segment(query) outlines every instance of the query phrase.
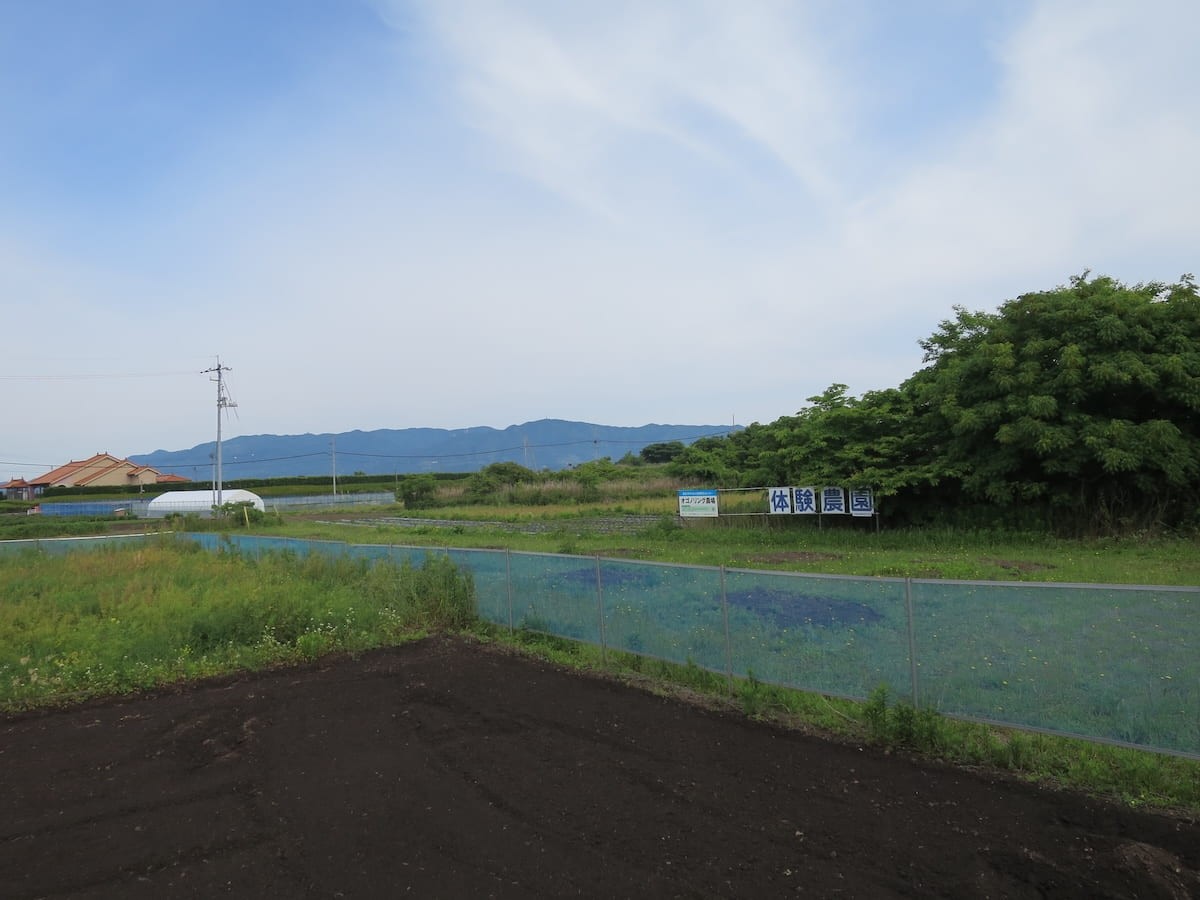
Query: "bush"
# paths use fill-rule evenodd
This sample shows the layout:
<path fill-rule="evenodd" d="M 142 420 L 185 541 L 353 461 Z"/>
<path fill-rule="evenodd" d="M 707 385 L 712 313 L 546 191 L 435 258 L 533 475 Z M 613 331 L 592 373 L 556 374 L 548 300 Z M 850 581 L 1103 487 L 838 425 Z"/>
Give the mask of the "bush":
<path fill-rule="evenodd" d="M 397 493 L 397 498 L 408 509 L 416 509 L 429 508 L 436 505 L 437 481 L 433 475 L 429 474 L 408 475 L 401 481 Z"/>

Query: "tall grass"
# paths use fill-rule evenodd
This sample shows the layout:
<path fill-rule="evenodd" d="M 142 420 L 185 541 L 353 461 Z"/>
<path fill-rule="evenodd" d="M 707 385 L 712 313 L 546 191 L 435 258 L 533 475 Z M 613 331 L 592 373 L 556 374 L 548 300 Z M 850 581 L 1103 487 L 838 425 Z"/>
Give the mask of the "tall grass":
<path fill-rule="evenodd" d="M 430 504 L 422 508 L 422 513 L 443 516 L 455 512 L 493 510 L 497 508 L 520 507 L 527 514 L 545 514 L 548 508 L 556 508 L 563 514 L 584 515 L 606 507 L 637 500 L 657 513 L 674 511 L 677 507 L 676 491 L 682 485 L 677 479 L 634 471 L 635 477 L 624 477 L 596 482 L 562 474 L 540 474 L 528 481 L 498 484 L 479 494 L 469 480 L 449 481 L 439 483 Z"/>
<path fill-rule="evenodd" d="M 474 583 L 445 556 L 428 556 L 421 565 L 271 553 L 255 560 L 230 553 L 201 552 L 192 544 L 166 540 L 133 548 L 109 548 L 51 558 L 32 552 L 0 559 L 0 708 L 10 710 L 65 699 L 129 691 L 179 680 L 308 659 L 336 650 L 357 651 L 437 630 L 467 628 L 475 619 Z"/>

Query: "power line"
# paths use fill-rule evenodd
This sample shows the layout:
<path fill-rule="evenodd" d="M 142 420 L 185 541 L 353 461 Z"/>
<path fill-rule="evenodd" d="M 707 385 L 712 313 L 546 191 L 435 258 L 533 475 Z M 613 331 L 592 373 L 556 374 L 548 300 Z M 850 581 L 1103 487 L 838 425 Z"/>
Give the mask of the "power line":
<path fill-rule="evenodd" d="M 184 376 L 196 374 L 190 371 L 169 371 L 163 372 L 129 373 L 91 373 L 69 374 L 0 374 L 0 380 L 53 381 L 149 378 Z"/>

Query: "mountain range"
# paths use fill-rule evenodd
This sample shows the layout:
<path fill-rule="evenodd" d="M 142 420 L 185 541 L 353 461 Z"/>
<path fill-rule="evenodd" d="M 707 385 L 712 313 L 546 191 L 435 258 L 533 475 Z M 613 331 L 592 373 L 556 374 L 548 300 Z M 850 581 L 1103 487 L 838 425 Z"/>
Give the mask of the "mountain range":
<path fill-rule="evenodd" d="M 496 462 L 514 462 L 531 469 L 559 470 L 604 457 L 617 460 L 629 453 L 636 455 L 648 444 L 676 441 L 688 444 L 699 438 L 730 433 L 734 426 L 649 424 L 635 427 L 611 426 L 554 419 L 545 419 L 499 429 L 483 426 L 454 429 L 423 428 L 389 429 L 318 434 L 237 436 L 221 441 L 222 480 L 312 475 L 401 474 L 424 472 L 474 472 Z M 212 441 L 184 450 L 160 450 L 130 457 L 134 462 L 199 481 L 211 479 L 217 442 Z"/>

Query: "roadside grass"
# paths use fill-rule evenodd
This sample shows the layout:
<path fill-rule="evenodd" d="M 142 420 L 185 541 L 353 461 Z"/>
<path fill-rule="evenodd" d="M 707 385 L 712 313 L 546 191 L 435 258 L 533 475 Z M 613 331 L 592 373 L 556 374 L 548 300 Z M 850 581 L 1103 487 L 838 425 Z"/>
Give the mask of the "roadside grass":
<path fill-rule="evenodd" d="M 194 544 L 166 539 L 135 547 L 105 548 L 50 558 L 32 551 L 0 559 L 0 709 L 11 710 L 135 690 L 228 672 L 312 659 L 333 651 L 356 652 L 421 636 L 435 630 L 467 628 L 475 619 L 473 582 L 444 556 L 430 556 L 420 565 L 270 553 L 257 559 L 231 553 L 202 551 Z"/>
<path fill-rule="evenodd" d="M 1200 814 L 1200 761 L 1088 741 L 958 720 L 893 700 L 885 688 L 879 687 L 865 703 L 765 684 L 754 677 L 730 679 L 691 663 L 680 665 L 638 655 L 608 650 L 527 629 L 491 629 L 488 638 L 568 668 L 604 673 L 642 689 L 743 714 L 760 721 L 846 743 L 857 743 L 959 767 L 1001 773 L 1046 787 L 1070 789 L 1131 806 L 1166 810 L 1192 816 Z"/>

